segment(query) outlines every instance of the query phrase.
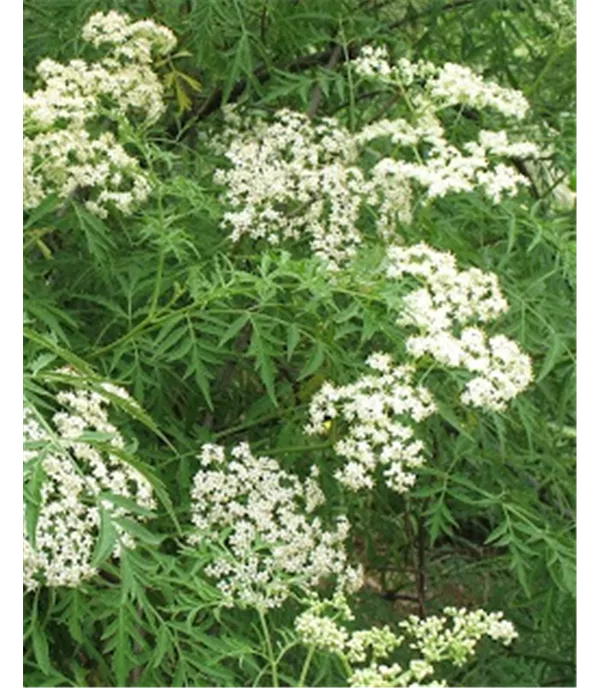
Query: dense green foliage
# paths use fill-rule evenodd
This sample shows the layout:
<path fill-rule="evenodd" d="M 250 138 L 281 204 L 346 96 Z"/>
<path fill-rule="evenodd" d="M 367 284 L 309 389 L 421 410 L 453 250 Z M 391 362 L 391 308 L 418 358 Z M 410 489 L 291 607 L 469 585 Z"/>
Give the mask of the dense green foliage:
<path fill-rule="evenodd" d="M 25 392 L 29 402 L 50 418 L 59 367 L 69 364 L 90 381 L 110 380 L 128 389 L 143 411 L 122 407 L 119 429 L 136 437 L 139 446 L 126 448 L 153 482 L 158 505 L 156 516 L 135 529 L 138 545 L 114 560 L 105 542 L 99 575 L 74 588 L 42 587 L 25 595 L 24 685 L 246 686 L 272 684 L 271 651 L 255 610 L 219 607 L 215 581 L 203 574 L 207 553 L 189 546 L 191 490 L 202 442 L 250 443 L 255 453 L 276 458 L 284 468 L 305 477 L 314 463 L 321 467 L 330 513 L 346 512 L 352 525 L 351 555 L 364 566 L 368 582 L 353 601 L 358 627 L 397 622 L 410 613 L 435 614 L 447 605 L 503 611 L 520 633 L 513 645 L 483 644 L 474 662 L 441 675 L 452 685 L 575 685 L 575 268 L 574 213 L 553 201 L 553 187 L 564 181 L 574 189 L 574 29 L 567 19 L 569 4 L 545 0 L 128 0 L 48 0 L 24 3 L 25 88 L 29 93 L 38 85 L 35 67 L 41 59 L 94 59 L 94 51 L 80 39 L 81 28 L 92 13 L 114 9 L 170 27 L 179 40 L 175 55 L 157 66 L 167 94 L 167 112 L 151 127 L 122 125 L 119 137 L 153 182 L 152 194 L 132 215 L 92 216 L 76 193 L 66 203 L 52 196 L 24 216 Z M 411 490 L 399 496 L 382 483 L 366 494 L 343 491 L 327 472 L 335 436 L 317 438 L 304 435 L 309 401 L 327 379 L 345 385 L 364 372 L 364 361 L 373 351 L 385 351 L 403 360 L 406 334 L 394 321 L 401 294 L 378 268 L 384 249 L 372 240 L 332 282 L 304 242 L 274 248 L 246 237 L 234 246 L 222 226 L 223 192 L 212 176 L 223 161 L 208 144 L 223 126 L 222 105 L 233 102 L 268 115 L 282 108 L 337 118 L 350 130 L 402 113 L 400 98 L 388 89 L 357 80 L 349 64 L 364 45 L 387 46 L 392 56 L 476 66 L 485 77 L 522 91 L 532 106 L 523 125 L 531 140 L 554 147 L 548 165 L 561 174 L 552 181 L 541 179 L 495 206 L 476 193 L 448 196 L 418 210 L 411 225 L 399 229 L 406 245 L 422 242 L 455 254 L 460 265 L 497 273 L 510 309 L 493 328 L 513 338 L 532 358 L 536 381 L 502 413 L 477 412 L 457 403 L 458 375 L 418 368 L 437 398 L 441 412 L 422 425 L 430 454 Z M 292 601 L 266 615 L 275 649 L 291 644 L 278 666 L 281 685 L 298 685 L 307 650 L 293 643 L 291 628 L 300 607 Z M 344 675 L 332 655 L 314 659 L 305 685 L 344 685 Z M 467 132 L 473 122 L 464 117 L 456 131 Z"/>

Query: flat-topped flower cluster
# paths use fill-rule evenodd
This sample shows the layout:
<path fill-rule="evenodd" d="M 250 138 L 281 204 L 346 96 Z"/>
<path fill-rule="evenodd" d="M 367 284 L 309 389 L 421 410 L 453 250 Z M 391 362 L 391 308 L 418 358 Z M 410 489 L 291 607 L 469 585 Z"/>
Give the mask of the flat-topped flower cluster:
<path fill-rule="evenodd" d="M 323 580 L 335 577 L 339 587 L 352 592 L 362 585 L 362 571 L 348 565 L 345 543 L 351 525 L 345 517 L 339 517 L 330 531 L 314 512 L 326 499 L 316 480 L 317 469 L 304 481 L 280 468 L 275 460 L 265 457 L 255 457 L 246 443 L 233 447 L 229 458 L 221 445 L 203 444 L 200 458 L 202 467 L 195 477 L 192 492 L 192 519 L 195 530 L 189 542 L 202 546 L 213 543 L 215 558 L 204 570 L 208 575 L 219 579 L 218 586 L 224 597 L 224 604 L 246 606 L 264 609 L 280 606 L 295 590 L 309 590 Z"/>
<path fill-rule="evenodd" d="M 232 230 L 231 238 L 236 243 L 246 234 L 255 239 L 263 239 L 274 245 L 289 239 L 298 240 L 309 236 L 311 249 L 333 269 L 353 257 L 361 238 L 357 225 L 366 186 L 363 172 L 356 166 L 357 152 L 351 136 L 333 119 L 325 118 L 314 126 L 305 115 L 287 110 L 278 111 L 271 122 L 256 116 L 240 116 L 232 109 L 227 112 L 227 127 L 212 143 L 215 150 L 223 154 L 231 164 L 230 169 L 217 169 L 213 179 L 226 187 L 226 203 L 231 209 L 223 215 L 223 226 Z"/>
<path fill-rule="evenodd" d="M 408 353 L 416 359 L 428 354 L 445 368 L 463 368 L 476 375 L 467 383 L 461 398 L 462 403 L 489 410 L 501 411 L 506 409 L 507 403 L 523 391 L 532 382 L 533 374 L 530 359 L 515 342 L 503 335 L 488 337 L 484 330 L 469 323 L 487 323 L 495 319 L 509 308 L 500 290 L 497 276 L 477 269 L 459 270 L 452 254 L 435 250 L 423 243 L 408 247 L 389 247 L 387 276 L 395 280 L 410 276 L 417 277 L 425 285 L 403 298 L 404 309 L 398 319 L 399 324 L 417 328 L 420 334 L 410 336 L 406 344 Z"/>
<path fill-rule="evenodd" d="M 24 208 L 33 209 L 52 193 L 65 200 L 80 190 L 85 194 L 85 204 L 88 210 L 104 218 L 112 207 L 125 214 L 131 213 L 135 206 L 146 199 L 150 191 L 149 180 L 136 159 L 127 153 L 113 130 L 121 119 L 140 117 L 148 124 L 156 121 L 164 111 L 163 87 L 152 67 L 152 57 L 170 52 L 176 44 L 176 39 L 170 30 L 149 20 L 134 22 L 128 17 L 112 10 L 106 14 L 94 14 L 83 28 L 82 38 L 96 47 L 106 50 L 106 55 L 94 63 L 78 59 L 62 64 L 50 59 L 43 59 L 36 69 L 43 86 L 31 94 L 24 94 Z"/>
<path fill-rule="evenodd" d="M 152 486 L 146 478 L 118 455 L 125 447 L 125 439 L 109 419 L 110 394 L 130 400 L 125 389 L 106 383 L 98 390 L 75 388 L 57 393 L 56 402 L 64 409 L 54 414 L 50 424 L 30 405 L 23 405 L 24 473 L 29 482 L 43 478 L 37 501 L 24 503 L 23 560 L 24 585 L 29 591 L 41 585 L 74 587 L 97 574 L 93 561 L 101 524 L 101 508 L 111 520 L 124 517 L 135 519 L 141 517 L 125 506 L 109 499 L 106 494 L 132 500 L 140 511 L 155 509 Z M 118 557 L 122 547 L 135 547 L 135 540 L 115 522 L 117 537 L 112 555 Z M 33 534 L 26 532 L 27 509 L 38 512 Z M 103 438 L 101 442 L 94 441 L 94 436 Z"/>
<path fill-rule="evenodd" d="M 225 200 L 229 209 L 223 215 L 222 226 L 230 230 L 234 243 L 246 235 L 275 244 L 288 240 L 308 240 L 311 249 L 333 271 L 352 258 L 363 239 L 364 210 L 370 209 L 380 236 L 389 240 L 397 234 L 399 225 L 411 223 L 415 206 L 414 188 L 425 189 L 424 201 L 479 189 L 495 203 L 530 182 L 509 163 L 512 158 L 535 159 L 541 155 L 538 145 L 527 141 L 511 140 L 506 132 L 481 128 L 477 139 L 458 144 L 451 144 L 440 113 L 451 107 L 470 107 L 494 111 L 505 118 L 523 119 L 529 105 L 521 93 L 484 80 L 465 66 L 447 64 L 440 68 L 425 62 L 413 64 L 405 60 L 390 66 L 384 50 L 367 48 L 354 64 L 359 75 L 381 79 L 401 89 L 409 108 L 407 117 L 369 123 L 353 134 L 334 118 L 324 118 L 315 123 L 303 114 L 281 109 L 270 120 L 259 114 L 246 113 L 243 118 L 232 108 L 226 115 L 226 127 L 210 144 L 228 159 L 231 167 L 215 171 L 214 180 L 225 187 Z M 390 140 L 385 153 L 373 162 L 377 141 Z"/>
<path fill-rule="evenodd" d="M 389 355 L 378 353 L 372 355 L 366 362 L 372 371 L 351 384 L 339 387 L 326 383 L 312 399 L 309 410 L 310 421 L 305 430 L 308 435 L 329 433 L 331 422 L 338 418 L 344 426 L 342 437 L 334 446 L 335 453 L 347 460 L 334 476 L 350 490 L 371 489 L 375 484 L 374 474 L 378 466 L 382 467 L 386 484 L 395 491 L 402 493 L 415 483 L 415 475 L 409 470 L 423 464 L 423 441 L 414 438 L 414 429 L 417 424 L 435 412 L 436 408 L 429 390 L 413 384 L 414 369 L 409 366 L 396 366 Z"/>
<path fill-rule="evenodd" d="M 463 369 L 474 375 L 466 383 L 459 402 L 490 411 L 501 411 L 533 381 L 532 361 L 515 342 L 504 335 L 489 336 L 479 325 L 489 323 L 507 310 L 508 305 L 501 292 L 497 276 L 477 269 L 458 270 L 455 255 L 435 250 L 423 243 L 408 247 L 390 246 L 385 260 L 387 278 L 405 283 L 414 280 L 420 286 L 402 297 L 398 324 L 420 332 L 406 338 L 406 352 L 417 361 L 428 356 L 445 369 Z M 374 353 L 365 361 L 371 371 L 350 384 L 338 387 L 327 381 L 312 398 L 309 409 L 309 422 L 305 428 L 307 435 L 326 435 L 334 429 L 337 438 L 333 451 L 346 462 L 333 475 L 347 488 L 354 491 L 374 488 L 376 470 L 382 466 L 385 483 L 400 494 L 415 484 L 415 474 L 410 470 L 423 464 L 425 447 L 422 441 L 414 438 L 416 426 L 437 411 L 431 392 L 423 386 L 414 384 L 414 365 L 397 365 L 389 354 Z"/>

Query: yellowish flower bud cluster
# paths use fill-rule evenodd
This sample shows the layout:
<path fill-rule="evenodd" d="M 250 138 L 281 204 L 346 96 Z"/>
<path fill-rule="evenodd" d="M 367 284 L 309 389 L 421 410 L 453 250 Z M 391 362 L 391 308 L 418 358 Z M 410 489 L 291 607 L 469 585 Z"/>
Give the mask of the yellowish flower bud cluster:
<path fill-rule="evenodd" d="M 386 626 L 350 632 L 340 622 L 354 619 L 347 605 L 341 604 L 339 600 L 326 600 L 314 599 L 307 610 L 296 618 L 295 629 L 300 641 L 308 647 L 336 654 L 341 657 L 351 673 L 348 679 L 349 685 L 353 687 L 391 688 L 413 686 L 445 686 L 447 683 L 429 679 L 435 672 L 435 664 L 444 661 L 449 661 L 456 666 L 461 666 L 475 653 L 477 645 L 485 635 L 508 646 L 517 635 L 512 623 L 504 620 L 501 612 L 488 613 L 480 609 L 469 612 L 465 609 L 445 608 L 443 617 L 433 616 L 420 619 L 414 615 L 399 624 L 399 630 L 395 631 Z M 408 667 L 403 667 L 396 662 L 385 664 L 395 650 L 402 644 L 419 653 L 418 657 L 408 661 Z"/>

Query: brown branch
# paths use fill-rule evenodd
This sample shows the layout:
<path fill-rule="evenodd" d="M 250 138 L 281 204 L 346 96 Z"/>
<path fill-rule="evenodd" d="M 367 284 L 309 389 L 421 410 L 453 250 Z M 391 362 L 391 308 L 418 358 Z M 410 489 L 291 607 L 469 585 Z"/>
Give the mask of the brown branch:
<path fill-rule="evenodd" d="M 264 43 L 266 38 L 266 34 L 268 18 L 267 9 L 267 4 L 265 4 L 262 9 L 260 21 L 260 37 L 262 42 Z"/>
<path fill-rule="evenodd" d="M 525 164 L 523 159 L 518 158 L 514 157 L 510 157 L 509 159 L 512 165 L 516 168 L 518 172 L 529 180 L 530 184 L 530 189 L 532 197 L 537 200 L 542 196 L 531 174 L 527 168 Z"/>
<path fill-rule="evenodd" d="M 317 83 L 314 88 L 306 114 L 308 119 L 312 119 L 315 115 L 319 106 L 322 96 L 322 87 Z M 338 43 L 333 50 L 325 68 L 326 70 L 333 71 L 343 55 L 343 47 Z"/>

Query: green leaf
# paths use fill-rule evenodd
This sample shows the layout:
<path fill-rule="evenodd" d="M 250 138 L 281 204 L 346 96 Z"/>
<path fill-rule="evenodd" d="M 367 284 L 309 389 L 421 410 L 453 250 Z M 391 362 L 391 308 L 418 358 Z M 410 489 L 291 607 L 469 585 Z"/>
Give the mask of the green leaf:
<path fill-rule="evenodd" d="M 288 327 L 287 340 L 287 351 L 286 355 L 289 362 L 300 340 L 300 332 L 298 327 L 294 322 Z"/>
<path fill-rule="evenodd" d="M 165 536 L 154 534 L 138 522 L 132 519 L 124 517 L 119 517 L 114 519 L 114 522 L 123 528 L 127 532 L 134 536 L 137 539 L 149 545 L 158 546 L 164 540 Z"/>
<path fill-rule="evenodd" d="M 261 380 L 265 386 L 268 395 L 273 405 L 277 407 L 278 403 L 275 391 L 275 369 L 271 358 L 268 352 L 264 341 L 259 330 L 254 326 L 253 332 L 249 348 L 249 354 L 254 356 L 256 363 L 256 369 L 258 370 Z"/>
<path fill-rule="evenodd" d="M 48 641 L 42 629 L 36 624 L 33 626 L 32 637 L 32 644 L 34 655 L 40 669 L 45 675 L 49 675 L 54 672 L 50 663 Z"/>
<path fill-rule="evenodd" d="M 174 82 L 176 98 L 180 114 L 189 110 L 192 104 L 191 98 L 188 95 L 185 89 L 180 82 L 176 77 Z"/>
<path fill-rule="evenodd" d="M 151 665 L 154 669 L 160 667 L 167 652 L 170 652 L 173 646 L 167 626 L 161 625 L 158 630 L 156 641 L 156 645 L 154 649 Z"/>
<path fill-rule="evenodd" d="M 143 517 L 152 517 L 156 515 L 153 510 L 139 506 L 135 500 L 108 492 L 102 492 L 99 496 L 102 501 L 108 501 L 119 507 L 126 509 L 131 512 Z"/>
<path fill-rule="evenodd" d="M 247 71 L 251 63 L 248 36 L 245 32 L 240 37 L 239 41 L 237 45 L 228 76 L 223 87 L 222 98 L 222 104 L 227 103 L 234 87 L 236 82 L 245 71 Z"/>
<path fill-rule="evenodd" d="M 99 507 L 100 519 L 99 536 L 92 559 L 91 563 L 93 567 L 98 567 L 105 561 L 111 557 L 118 539 L 118 535 L 109 513 L 106 509 L 101 506 Z"/>
<path fill-rule="evenodd" d="M 299 374 L 298 379 L 301 380 L 314 374 L 321 366 L 324 360 L 324 347 L 321 342 L 317 342 L 314 348 L 311 356 Z"/>
<path fill-rule="evenodd" d="M 186 82 L 190 88 L 195 91 L 201 91 L 202 87 L 201 83 L 189 75 L 189 74 L 179 71 L 176 72 L 178 78 L 179 78 Z"/>
<path fill-rule="evenodd" d="M 26 230 L 34 225 L 45 216 L 54 212 L 60 206 L 60 199 L 54 194 L 46 196 L 40 205 L 39 205 L 29 213 L 27 219 L 23 225 L 23 229 Z"/>
<path fill-rule="evenodd" d="M 223 335 L 219 343 L 219 347 L 221 347 L 227 342 L 232 339 L 236 337 L 237 335 L 243 328 L 249 320 L 249 314 L 244 314 L 240 316 L 231 324 Z"/>
<path fill-rule="evenodd" d="M 128 685 L 127 677 L 133 667 L 130 660 L 131 650 L 131 634 L 130 630 L 131 622 L 131 618 L 128 612 L 128 605 L 122 604 L 118 614 L 117 632 L 115 640 L 115 647 L 113 657 L 113 669 L 116 675 L 117 685 L 123 687 Z"/>
<path fill-rule="evenodd" d="M 484 544 L 488 544 L 495 543 L 497 546 L 501 543 L 497 542 L 502 538 L 502 536 L 508 532 L 508 521 L 503 521 L 489 534 L 484 543 Z"/>
<path fill-rule="evenodd" d="M 192 350 L 191 359 L 185 373 L 186 378 L 193 373 L 194 379 L 200 390 L 211 412 L 214 408 L 210 388 L 210 377 L 207 368 L 202 360 L 200 347 L 196 345 Z"/>

